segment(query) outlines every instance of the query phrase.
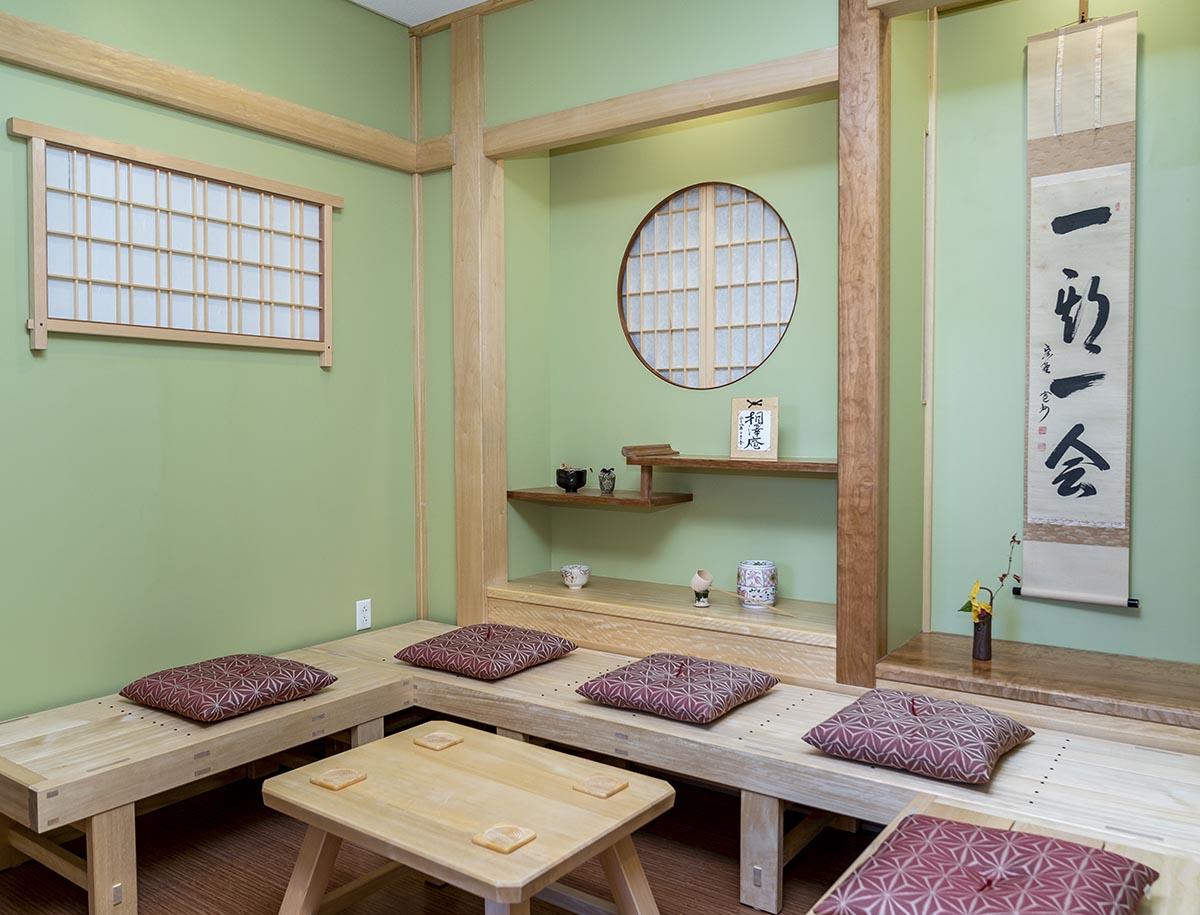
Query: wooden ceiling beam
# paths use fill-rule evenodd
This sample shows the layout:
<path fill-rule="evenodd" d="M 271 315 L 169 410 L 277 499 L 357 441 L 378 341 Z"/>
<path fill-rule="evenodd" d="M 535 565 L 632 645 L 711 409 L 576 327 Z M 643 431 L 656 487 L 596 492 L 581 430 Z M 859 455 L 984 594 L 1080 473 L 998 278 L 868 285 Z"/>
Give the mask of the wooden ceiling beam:
<path fill-rule="evenodd" d="M 427 154 L 410 140 L 391 133 L 164 62 L 5 13 L 0 13 L 0 61 L 257 132 L 366 162 L 410 173 L 418 170 L 422 154 L 427 155 L 432 167 L 448 167 L 446 138 L 429 141 L 433 145 Z"/>
<path fill-rule="evenodd" d="M 489 158 L 498 159 L 567 146 L 796 97 L 837 87 L 838 48 L 823 48 L 788 57 L 630 94 L 489 128 L 485 134 L 485 153 Z"/>
<path fill-rule="evenodd" d="M 877 11 L 888 18 L 936 8 L 941 13 L 962 7 L 990 2 L 994 0 L 867 0 L 867 9 Z"/>

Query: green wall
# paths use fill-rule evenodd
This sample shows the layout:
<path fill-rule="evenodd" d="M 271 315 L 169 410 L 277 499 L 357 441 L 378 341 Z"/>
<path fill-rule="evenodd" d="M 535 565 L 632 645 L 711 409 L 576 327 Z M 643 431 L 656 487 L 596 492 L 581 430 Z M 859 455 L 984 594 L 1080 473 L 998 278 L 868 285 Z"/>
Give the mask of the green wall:
<path fill-rule="evenodd" d="M 0 527 L 0 626 L 0 718 L 101 693 L 151 669 L 235 651 L 277 651 L 351 633 L 355 599 L 372 596 L 376 627 L 412 618 L 413 530 L 410 315 L 410 182 L 407 176 L 1 65 L 2 116 L 14 115 L 343 195 L 346 209 L 335 216 L 335 366 L 323 372 L 313 354 L 53 336 L 45 354 L 31 355 L 27 340 L 26 146 L 19 140 L 0 138 L 0 269 L 5 334 L 0 335 L 0 504 L 5 522 Z M 407 31 L 347 3 L 324 0 L 212 0 L 202 12 L 175 0 L 53 3 L 0 0 L 0 8 L 399 132 L 407 131 Z M 340 61 L 334 69 L 309 64 L 332 56 Z"/>
<path fill-rule="evenodd" d="M 1075 0 L 1005 0 L 941 17 L 939 83 L 933 623 L 936 630 L 967 632 L 970 620 L 956 613 L 972 580 L 1002 571 L 1008 537 L 1022 527 L 1026 271 L 1026 170 L 1024 48 L 1027 37 L 1069 22 L 1078 10 Z M 1132 593 L 1142 601 L 1140 611 L 1003 597 L 996 611 L 997 637 L 1162 658 L 1200 661 L 1200 621 L 1191 574 L 1200 550 L 1200 478 L 1193 472 L 1200 443 L 1200 378 L 1194 353 L 1200 330 L 1194 269 L 1200 244 L 1200 7 L 1192 0 L 1092 0 L 1091 15 L 1098 17 L 1139 9 L 1137 212 L 1132 490 Z"/>

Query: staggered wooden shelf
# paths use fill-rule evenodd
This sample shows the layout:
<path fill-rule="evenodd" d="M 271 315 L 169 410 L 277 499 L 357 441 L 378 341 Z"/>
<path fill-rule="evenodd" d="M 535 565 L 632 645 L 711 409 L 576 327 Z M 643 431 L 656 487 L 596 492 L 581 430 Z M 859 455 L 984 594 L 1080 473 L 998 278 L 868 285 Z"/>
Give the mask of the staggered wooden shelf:
<path fill-rule="evenodd" d="M 970 636 L 923 632 L 877 663 L 877 676 L 884 679 L 1200 729 L 1200 665 L 1165 661 L 1001 640 L 994 641 L 992 662 L 972 662 Z"/>
<path fill-rule="evenodd" d="M 677 492 L 651 492 L 648 497 L 637 491 L 619 490 L 607 495 L 597 490 L 581 490 L 574 493 L 568 493 L 557 487 L 541 487 L 535 488 L 508 490 L 507 496 L 510 501 L 525 501 L 537 503 L 577 507 L 610 508 L 652 511 L 693 501 L 693 493 Z"/>
<path fill-rule="evenodd" d="M 752 474 L 787 474 L 823 477 L 837 477 L 837 459 L 793 458 L 780 458 L 772 461 L 749 460 L 718 456 L 667 454 L 663 455 L 626 455 L 627 465 L 647 467 L 657 467 L 673 470 L 690 470 L 712 472 L 736 472 Z"/>
<path fill-rule="evenodd" d="M 773 609 L 753 612 L 741 608 L 734 594 L 713 590 L 708 608 L 694 608 L 692 591 L 688 586 L 593 576 L 586 587 L 575 592 L 563 586 L 559 572 L 544 572 L 488 588 L 487 617 L 490 621 L 533 627 L 561 634 L 586 647 L 638 656 L 654 651 L 675 651 L 758 667 L 791 682 L 810 684 L 833 681 L 836 639 L 836 613 L 834 604 L 781 598 Z"/>

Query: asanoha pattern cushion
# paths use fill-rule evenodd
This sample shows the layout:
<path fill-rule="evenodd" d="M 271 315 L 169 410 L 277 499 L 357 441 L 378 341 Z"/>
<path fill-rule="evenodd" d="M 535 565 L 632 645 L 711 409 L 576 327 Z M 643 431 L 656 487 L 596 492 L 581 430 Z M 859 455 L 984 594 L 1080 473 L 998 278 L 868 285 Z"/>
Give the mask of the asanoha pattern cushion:
<path fill-rule="evenodd" d="M 293 660 L 253 654 L 240 654 L 217 658 L 157 672 L 134 681 L 120 691 L 122 696 L 136 703 L 168 711 L 196 721 L 211 723 L 240 715 L 260 708 L 309 696 L 335 682 L 337 678 L 324 670 Z"/>
<path fill-rule="evenodd" d="M 802 738 L 812 746 L 834 756 L 900 769 L 946 781 L 977 784 L 989 781 L 997 759 L 1033 735 L 1031 730 L 1012 719 L 977 706 L 889 689 L 874 689 L 812 729 Z"/>
<path fill-rule="evenodd" d="M 678 654 L 657 653 L 586 682 L 576 689 L 579 694 L 605 705 L 647 712 L 674 720 L 698 724 L 707 724 L 719 718 L 735 707 L 760 696 L 779 683 L 773 675 L 751 668 Z"/>
<path fill-rule="evenodd" d="M 417 666 L 450 672 L 481 680 L 496 680 L 561 657 L 575 650 L 577 646 L 569 640 L 546 632 L 500 624 L 485 623 L 465 626 L 407 647 L 396 654 L 395 658 Z"/>
<path fill-rule="evenodd" d="M 874 854 L 813 911 L 819 915 L 1132 915 L 1158 873 L 1150 867 L 1111 852 L 1060 839 L 961 823 L 916 813 L 905 818 Z"/>

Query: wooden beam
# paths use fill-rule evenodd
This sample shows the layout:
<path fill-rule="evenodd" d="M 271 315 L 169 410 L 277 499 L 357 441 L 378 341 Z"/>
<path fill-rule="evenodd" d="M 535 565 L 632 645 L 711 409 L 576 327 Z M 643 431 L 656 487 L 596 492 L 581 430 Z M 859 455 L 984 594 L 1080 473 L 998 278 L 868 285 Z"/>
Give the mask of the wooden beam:
<path fill-rule="evenodd" d="M 868 0 L 839 0 L 839 216 L 838 335 L 839 365 L 837 591 L 837 679 L 841 683 L 867 687 L 874 685 L 876 660 L 887 651 L 887 574 L 889 303 L 890 40 L 887 20 L 867 7 Z"/>
<path fill-rule="evenodd" d="M 482 26 L 479 16 L 456 20 L 452 26 L 452 120 L 457 152 L 452 174 L 455 480 L 456 558 L 458 623 L 465 624 L 483 622 L 486 587 L 507 578 L 506 526 L 507 522 L 505 418 L 505 332 L 503 214 L 503 166 L 484 156 L 483 63 Z"/>
<path fill-rule="evenodd" d="M 454 139 L 451 133 L 417 143 L 417 166 L 415 170 L 418 173 L 426 173 L 450 168 L 454 163 Z"/>
<path fill-rule="evenodd" d="M 995 0 L 867 0 L 867 8 L 871 11 L 876 11 L 889 18 L 926 10 L 935 9 L 941 13 L 963 7 L 991 2 Z"/>
<path fill-rule="evenodd" d="M 414 587 L 417 619 L 427 619 L 429 614 L 428 551 L 426 407 L 424 260 L 424 229 L 423 176 L 418 173 L 411 177 L 412 206 L 411 211 L 412 244 L 411 249 L 411 327 L 413 346 L 412 371 L 413 399 L 415 570 Z M 410 117 L 413 136 L 419 142 L 422 135 L 422 40 L 414 35 L 410 40 Z"/>
<path fill-rule="evenodd" d="M 258 132 L 371 163 L 411 173 L 418 168 L 419 150 L 412 140 L 219 79 L 5 13 L 0 13 L 0 61 Z"/>
<path fill-rule="evenodd" d="M 440 17 L 410 28 L 410 35 L 420 38 L 448 29 L 457 21 L 475 16 L 479 16 L 497 12 L 517 6 L 528 0 L 485 0 L 472 6 L 446 14 Z"/>
<path fill-rule="evenodd" d="M 17 824 L 8 824 L 8 842 L 15 851 L 34 860 L 83 889 L 87 887 L 87 867 L 84 859 L 67 850 L 45 837 Z"/>
<path fill-rule="evenodd" d="M 835 88 L 838 80 L 837 48 L 826 48 L 609 99 L 489 128 L 485 134 L 485 153 L 496 159 L 542 151 L 716 114 Z"/>

